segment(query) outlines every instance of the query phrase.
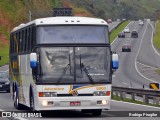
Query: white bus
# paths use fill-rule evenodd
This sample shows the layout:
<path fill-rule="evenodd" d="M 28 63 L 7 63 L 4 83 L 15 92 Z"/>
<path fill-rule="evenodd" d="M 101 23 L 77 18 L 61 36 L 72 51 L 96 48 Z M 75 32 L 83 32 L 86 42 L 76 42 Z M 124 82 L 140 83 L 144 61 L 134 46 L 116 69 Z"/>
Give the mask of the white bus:
<path fill-rule="evenodd" d="M 12 30 L 10 37 L 10 62 L 9 66 L 10 80 L 11 81 L 10 86 L 11 96 L 14 102 L 15 109 L 21 109 L 21 105 L 29 106 L 32 111 L 53 110 L 61 110 L 80 109 L 83 111 L 87 111 L 91 112 L 94 116 L 100 116 L 102 109 L 110 109 L 111 94 L 112 74 L 113 69 L 118 69 L 118 54 L 112 54 L 110 44 L 109 37 L 108 24 L 104 20 L 95 18 L 81 17 L 50 17 L 46 18 L 37 19 L 26 24 L 22 24 Z"/>

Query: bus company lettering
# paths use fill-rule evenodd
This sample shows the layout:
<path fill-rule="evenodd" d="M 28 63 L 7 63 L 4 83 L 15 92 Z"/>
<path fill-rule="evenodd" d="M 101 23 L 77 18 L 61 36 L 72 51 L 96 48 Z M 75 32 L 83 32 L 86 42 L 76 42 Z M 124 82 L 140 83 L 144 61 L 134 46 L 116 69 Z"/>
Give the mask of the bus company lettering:
<path fill-rule="evenodd" d="M 43 90 L 48 91 L 63 91 L 65 89 L 63 88 L 49 88 L 47 87 Z"/>

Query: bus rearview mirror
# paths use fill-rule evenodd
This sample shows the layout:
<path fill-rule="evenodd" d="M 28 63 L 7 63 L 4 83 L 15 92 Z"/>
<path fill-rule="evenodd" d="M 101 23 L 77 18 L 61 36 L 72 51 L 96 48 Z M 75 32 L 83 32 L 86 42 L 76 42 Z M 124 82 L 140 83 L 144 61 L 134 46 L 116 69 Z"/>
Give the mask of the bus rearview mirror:
<path fill-rule="evenodd" d="M 30 53 L 30 66 L 32 69 L 37 67 L 37 54 L 35 53 Z"/>
<path fill-rule="evenodd" d="M 119 61 L 118 54 L 114 53 L 112 55 L 112 69 L 116 70 L 117 68 L 118 70 L 119 65 Z"/>

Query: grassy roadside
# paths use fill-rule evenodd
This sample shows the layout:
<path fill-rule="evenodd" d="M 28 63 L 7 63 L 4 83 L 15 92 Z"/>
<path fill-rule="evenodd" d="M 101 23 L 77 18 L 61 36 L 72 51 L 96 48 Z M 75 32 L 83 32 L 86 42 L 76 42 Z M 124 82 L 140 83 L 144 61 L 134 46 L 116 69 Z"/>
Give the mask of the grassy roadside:
<path fill-rule="evenodd" d="M 128 25 L 130 21 L 126 21 L 124 22 L 117 27 L 116 29 L 111 32 L 110 37 L 110 43 L 112 43 L 119 33 L 120 32 Z"/>
<path fill-rule="evenodd" d="M 160 31 L 160 20 L 158 20 L 156 24 L 156 31 L 154 35 L 154 39 L 153 43 L 156 48 L 156 49 L 160 51 L 160 33 L 159 35 Z"/>
<path fill-rule="evenodd" d="M 119 96 L 113 95 L 112 98 L 114 100 L 127 102 L 132 103 L 145 105 L 157 107 L 160 107 L 160 105 L 152 104 L 148 103 L 150 104 L 144 104 L 143 102 L 135 100 L 135 101 L 131 99 L 127 98 L 126 98 L 122 100 Z"/>
<path fill-rule="evenodd" d="M 159 52 L 160 50 L 160 33 L 159 35 L 160 31 L 160 21 L 159 19 L 156 23 L 156 30 L 155 31 L 153 43 L 155 47 Z M 160 68 L 156 69 L 158 70 L 154 70 L 160 75 Z"/>
<path fill-rule="evenodd" d="M 2 66 L 8 63 L 9 63 L 9 55 L 8 57 L 9 53 L 9 47 L 7 46 L 3 46 L 5 47 L 0 48 L 0 56 L 2 56 L 0 62 L 0 66 Z"/>

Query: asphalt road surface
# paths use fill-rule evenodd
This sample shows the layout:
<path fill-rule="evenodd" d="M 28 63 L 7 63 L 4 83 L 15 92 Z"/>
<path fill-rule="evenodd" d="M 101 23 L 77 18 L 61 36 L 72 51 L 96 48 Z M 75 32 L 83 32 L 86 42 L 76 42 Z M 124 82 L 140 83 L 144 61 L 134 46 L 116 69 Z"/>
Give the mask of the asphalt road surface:
<path fill-rule="evenodd" d="M 126 116 L 129 114 L 128 111 L 132 112 L 130 113 L 135 113 L 138 111 L 153 111 L 153 113 L 158 110 L 160 115 L 160 108 L 148 107 L 149 106 L 138 105 L 130 103 L 127 103 L 119 101 L 111 101 L 111 109 L 109 110 L 103 110 L 102 115 L 101 117 L 95 117 L 88 113 L 83 113 L 80 111 L 51 111 L 49 112 L 45 111 L 41 113 L 43 117 L 44 118 L 26 118 L 22 120 L 35 120 L 42 119 L 40 120 L 53 119 L 57 120 L 55 119 L 61 120 L 65 119 L 66 120 L 75 119 L 79 119 L 79 120 L 83 119 L 88 120 L 93 119 L 98 120 L 96 119 L 105 120 L 135 120 L 133 119 L 137 120 L 140 118 L 136 118 L 130 117 L 132 118 L 126 117 L 117 117 L 124 114 L 126 114 Z M 14 108 L 13 104 L 13 102 L 10 98 L 9 93 L 1 92 L 0 95 L 0 110 L 7 111 L 18 111 Z M 23 113 L 24 112 L 30 112 L 28 108 L 25 108 L 25 111 L 23 109 Z M 140 120 L 144 119 L 147 120 L 152 120 L 152 119 L 147 117 L 148 118 L 141 118 Z M 155 118 L 153 118 L 153 120 L 158 120 L 159 118 L 157 117 Z M 7 120 L 12 118 L 7 118 L 3 120 Z M 120 111 L 125 111 L 123 112 L 118 112 Z M 20 118 L 15 118 L 18 119 L 22 119 Z M 12 119 L 14 119 L 13 117 Z M 133 112 L 134 111 L 136 112 Z"/>
<path fill-rule="evenodd" d="M 144 26 L 140 26 L 139 27 L 138 22 L 134 21 L 127 26 L 130 28 L 130 31 L 134 30 L 138 31 L 138 38 L 132 38 L 130 37 L 130 33 L 124 33 L 126 34 L 126 38 L 117 38 L 112 45 L 112 51 L 116 51 L 119 55 L 120 63 L 119 69 L 117 70 L 113 76 L 113 85 L 118 86 L 131 87 L 138 88 L 142 88 L 144 84 L 145 88 L 147 88 L 149 87 L 149 83 L 152 82 L 140 75 L 137 69 L 136 62 L 138 61 L 143 62 L 143 59 L 146 64 L 154 64 L 156 60 L 156 64 L 158 65 L 158 58 L 154 58 L 154 62 L 153 59 L 153 55 L 151 55 L 156 53 L 152 49 L 150 53 L 151 44 L 147 43 L 147 41 L 151 41 L 151 34 L 153 30 L 150 24 L 147 22 L 144 23 Z M 122 52 L 122 45 L 124 45 L 125 44 L 130 44 L 131 46 L 131 52 Z M 148 52 L 149 50 L 149 54 L 148 56 Z M 155 54 L 154 56 L 156 56 Z M 146 45 L 148 46 L 145 46 Z"/>
<path fill-rule="evenodd" d="M 108 24 L 109 26 L 109 31 L 110 31 L 116 27 L 120 22 L 113 22 Z"/>
<path fill-rule="evenodd" d="M 147 23 L 142 27 L 138 25 L 138 22 L 132 22 L 129 26 L 129 27 L 131 31 L 136 29 L 137 30 L 139 34 L 139 38 L 130 38 L 130 34 L 128 33 L 126 34 L 128 38 L 122 39 L 117 39 L 112 45 L 112 50 L 118 52 L 119 55 L 120 53 L 120 66 L 119 70 L 116 71 L 113 80 L 113 85 L 117 84 L 118 85 L 128 86 L 132 84 L 132 86 L 138 87 L 142 87 L 143 84 L 148 84 L 148 81 L 146 80 L 138 74 L 135 68 L 135 62 L 137 54 L 142 43 L 141 42 L 147 35 L 147 29 L 150 29 L 149 24 Z M 47 112 L 42 112 L 43 116 L 43 118 L 26 118 L 22 120 L 24 120 L 28 119 L 31 120 L 35 120 L 42 119 L 40 120 L 51 119 L 55 119 L 62 120 L 67 119 L 65 120 L 75 119 L 82 120 L 80 119 L 88 120 L 92 119 L 98 120 L 96 119 L 105 120 L 155 120 L 159 120 L 159 118 L 152 118 L 148 117 L 142 118 L 135 117 L 137 118 L 131 117 L 118 117 L 119 115 L 124 113 L 118 112 L 121 111 L 154 111 L 160 111 L 160 108 L 157 108 L 139 105 L 115 101 L 111 101 L 111 108 L 108 112 L 108 110 L 104 110 L 101 117 L 94 117 L 90 114 L 86 114 L 82 113 L 79 111 L 53 111 L 46 113 Z M 13 102 L 10 98 L 10 93 L 0 92 L 0 110 L 3 111 L 18 111 L 13 107 Z M 122 53 L 121 50 L 121 46 L 126 43 L 131 44 L 132 46 L 132 52 L 130 53 Z M 5 71 L 8 70 L 8 66 L 5 66 L 0 68 L 1 71 Z M 4 120 L 13 119 L 23 119 L 21 118 L 0 118 L 0 119 Z M 28 108 L 25 108 L 26 111 L 29 111 Z M 138 57 L 138 59 L 136 60 L 143 59 Z"/>

